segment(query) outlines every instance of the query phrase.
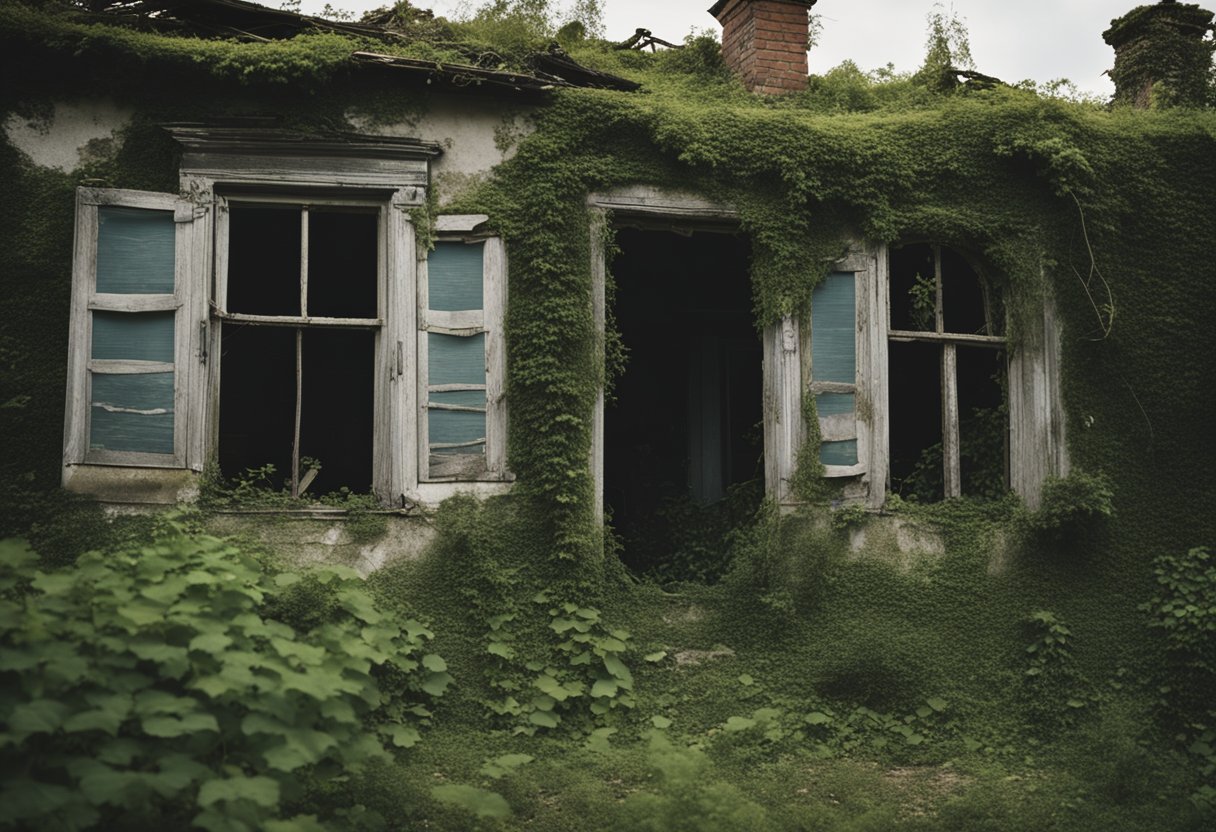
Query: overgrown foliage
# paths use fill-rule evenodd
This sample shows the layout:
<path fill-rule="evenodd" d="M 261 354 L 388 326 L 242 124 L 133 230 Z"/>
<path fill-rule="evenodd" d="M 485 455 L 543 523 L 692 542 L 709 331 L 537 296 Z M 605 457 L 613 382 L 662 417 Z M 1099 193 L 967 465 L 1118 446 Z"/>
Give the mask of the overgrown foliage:
<path fill-rule="evenodd" d="M 193 534 L 171 520 L 156 538 L 133 550 L 85 553 L 68 571 L 42 572 L 35 554 L 14 540 L 0 544 L 0 672 L 5 678 L 0 710 L 6 729 L 0 751 L 5 772 L 0 822 L 25 827 L 199 826 L 211 830 L 322 828 L 322 818 L 294 815 L 308 774 L 356 769 L 370 759 L 388 756 L 383 744 L 411 747 L 431 714 L 425 705 L 443 693 L 450 679 L 441 656 L 425 651 L 430 632 L 414 620 L 385 617 L 350 571 L 331 568 L 308 574 L 272 573 L 225 541 Z M 335 818 L 351 809 L 337 804 Z"/>

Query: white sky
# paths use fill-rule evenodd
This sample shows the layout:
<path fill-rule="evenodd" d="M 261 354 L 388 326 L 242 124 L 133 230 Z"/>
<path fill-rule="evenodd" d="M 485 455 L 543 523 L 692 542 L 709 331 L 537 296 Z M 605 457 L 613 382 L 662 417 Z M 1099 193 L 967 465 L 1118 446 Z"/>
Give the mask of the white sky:
<path fill-rule="evenodd" d="M 1113 64 L 1113 51 L 1100 38 L 1111 20 L 1150 0 L 955 0 L 946 2 L 968 26 L 972 54 L 978 70 L 1011 83 L 1028 78 L 1043 82 L 1066 77 L 1083 90 L 1109 97 L 1114 87 L 1103 73 Z M 821 73 L 849 58 L 866 71 L 892 63 L 899 72 L 917 69 L 924 54 L 926 18 L 934 0 L 821 0 L 813 10 L 822 17 L 823 29 L 818 47 L 810 53 L 810 72 Z M 714 0 L 604 0 L 607 37 L 623 40 L 639 27 L 649 29 L 657 36 L 677 43 L 692 30 L 714 29 L 720 34 L 720 27 L 707 11 Z M 415 0 L 414 4 L 448 16 L 470 0 Z M 358 12 L 388 4 L 389 0 L 328 0 L 336 7 Z M 325 4 L 326 0 L 303 0 L 303 12 L 316 14 Z M 275 0 L 260 0 L 267 5 L 279 5 Z M 559 0 L 559 5 L 569 5 L 569 0 Z"/>

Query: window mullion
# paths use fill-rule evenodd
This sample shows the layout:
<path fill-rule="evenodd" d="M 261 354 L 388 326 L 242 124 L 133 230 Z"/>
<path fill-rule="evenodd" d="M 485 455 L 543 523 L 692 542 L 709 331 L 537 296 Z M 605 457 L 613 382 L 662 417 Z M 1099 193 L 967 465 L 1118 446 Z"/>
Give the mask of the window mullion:
<path fill-rule="evenodd" d="M 942 348 L 941 370 L 942 404 L 944 495 L 947 499 L 961 496 L 960 433 L 958 407 L 957 372 L 957 348 L 955 344 L 947 343 Z"/>
<path fill-rule="evenodd" d="M 291 493 L 293 498 L 298 498 L 300 478 L 299 473 L 300 447 L 302 407 L 302 361 L 303 329 L 297 327 L 295 343 L 295 365 L 296 387 L 292 456 Z"/>

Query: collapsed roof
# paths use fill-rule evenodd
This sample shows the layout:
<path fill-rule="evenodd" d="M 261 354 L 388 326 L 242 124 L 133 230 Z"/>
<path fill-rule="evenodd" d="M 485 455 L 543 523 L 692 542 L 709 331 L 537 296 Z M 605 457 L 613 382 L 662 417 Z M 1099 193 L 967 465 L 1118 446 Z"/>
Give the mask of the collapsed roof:
<path fill-rule="evenodd" d="M 264 6 L 244 0 L 82 0 L 79 13 L 91 21 L 163 34 L 259 42 L 288 40 L 302 34 L 327 32 L 399 46 L 423 38 L 422 30 L 435 21 L 431 12 L 404 4 L 370 13 L 358 22 L 327 19 Z M 579 65 L 555 42 L 544 51 L 528 56 L 526 69 L 504 68 L 501 56 L 454 42 L 441 43 L 467 58 L 468 63 L 455 63 L 409 57 L 371 49 L 354 50 L 350 56 L 354 66 L 407 73 L 426 81 L 461 87 L 491 86 L 526 93 L 542 93 L 564 86 L 632 91 L 639 88 L 639 83 Z"/>

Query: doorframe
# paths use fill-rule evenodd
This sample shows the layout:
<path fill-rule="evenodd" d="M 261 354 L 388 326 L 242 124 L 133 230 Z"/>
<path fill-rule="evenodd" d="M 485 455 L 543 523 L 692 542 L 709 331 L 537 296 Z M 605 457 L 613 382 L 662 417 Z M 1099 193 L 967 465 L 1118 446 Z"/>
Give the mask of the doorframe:
<path fill-rule="evenodd" d="M 606 298 L 607 260 L 603 240 L 610 223 L 638 226 L 655 230 L 736 233 L 740 227 L 739 213 L 733 206 L 712 201 L 692 192 L 641 185 L 634 185 L 593 193 L 586 198 L 590 216 L 590 258 L 592 282 L 592 309 L 598 349 L 602 361 L 606 320 Z M 602 524 L 604 512 L 604 437 L 605 395 L 601 384 L 594 407 L 592 421 L 592 438 L 589 463 L 593 481 L 593 516 L 597 525 Z M 768 353 L 766 349 L 764 361 L 765 402 L 771 401 L 769 390 Z M 765 452 L 769 450 L 769 407 L 765 406 Z M 766 459 L 766 491 L 773 492 L 767 474 L 769 466 Z"/>

